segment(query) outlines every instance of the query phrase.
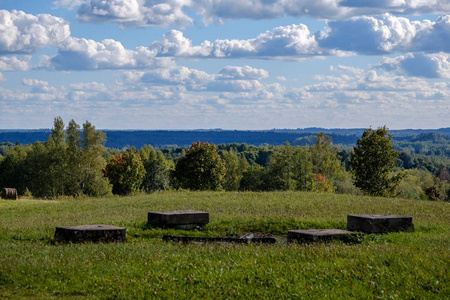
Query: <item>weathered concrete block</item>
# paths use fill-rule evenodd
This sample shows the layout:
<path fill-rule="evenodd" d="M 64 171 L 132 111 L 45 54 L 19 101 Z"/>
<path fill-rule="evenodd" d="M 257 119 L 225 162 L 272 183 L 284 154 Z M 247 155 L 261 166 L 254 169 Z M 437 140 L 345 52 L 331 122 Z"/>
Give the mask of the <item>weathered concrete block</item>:
<path fill-rule="evenodd" d="M 411 216 L 392 215 L 386 214 L 369 214 L 365 215 L 347 215 L 347 228 L 352 231 L 358 231 L 368 233 L 383 233 L 401 231 L 413 231 L 414 227 Z"/>
<path fill-rule="evenodd" d="M 316 242 L 334 240 L 340 240 L 349 242 L 355 240 L 359 234 L 355 232 L 353 232 L 337 229 L 317 229 L 313 230 L 289 230 L 287 236 L 287 242 L 290 243 L 296 241 L 300 242 L 300 243 L 304 242 L 308 243 L 309 242 Z"/>
<path fill-rule="evenodd" d="M 209 213 L 201 211 L 189 210 L 179 210 L 175 211 L 150 212 L 148 212 L 148 223 L 159 226 L 170 226 L 168 227 L 177 226 L 196 225 L 201 226 L 209 223 Z"/>
<path fill-rule="evenodd" d="M 126 228 L 123 228 L 110 225 L 96 224 L 98 225 L 88 225 L 70 226 L 56 227 L 54 238 L 55 242 L 73 242 L 77 243 L 86 242 L 124 242 L 126 239 Z"/>

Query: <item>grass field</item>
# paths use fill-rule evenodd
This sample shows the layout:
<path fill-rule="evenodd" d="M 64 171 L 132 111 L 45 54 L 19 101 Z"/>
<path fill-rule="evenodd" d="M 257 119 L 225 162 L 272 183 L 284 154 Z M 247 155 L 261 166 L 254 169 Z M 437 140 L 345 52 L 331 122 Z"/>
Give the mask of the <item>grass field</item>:
<path fill-rule="evenodd" d="M 51 298 L 86 299 L 203 299 L 232 298 L 275 299 L 279 298 L 352 299 L 450 299 L 450 203 L 295 192 L 253 193 L 212 192 L 165 192 L 139 196 L 45 201 L 37 200 L 0 201 L 0 299 L 47 299 Z M 365 236 L 359 244 L 336 242 L 317 244 L 235 245 L 231 244 L 183 244 L 161 241 L 164 234 L 200 236 L 235 236 L 249 232 L 270 234 L 285 238 L 289 229 L 346 228 L 346 214 L 362 214 L 366 213 L 387 213 L 413 216 L 416 231 Z M 120 244 L 58 244 L 53 241 L 55 227 L 84 224 L 108 224 L 127 228 L 127 242 Z M 148 211 L 200 209 L 210 213 L 210 223 L 203 228 L 192 231 L 150 228 L 146 224 Z"/>

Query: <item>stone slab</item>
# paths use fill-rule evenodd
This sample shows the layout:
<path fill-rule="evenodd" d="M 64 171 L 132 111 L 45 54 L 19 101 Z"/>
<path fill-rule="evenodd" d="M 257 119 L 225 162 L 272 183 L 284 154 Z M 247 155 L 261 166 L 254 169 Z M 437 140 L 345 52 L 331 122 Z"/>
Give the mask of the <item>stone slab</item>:
<path fill-rule="evenodd" d="M 354 232 L 337 229 L 315 229 L 313 230 L 289 230 L 287 236 L 287 242 L 290 243 L 296 241 L 300 242 L 300 243 L 304 242 L 308 243 L 309 242 L 319 242 L 323 241 L 336 240 L 351 241 L 360 234 Z"/>
<path fill-rule="evenodd" d="M 209 223 L 209 213 L 207 212 L 192 210 L 175 210 L 177 211 L 148 212 L 148 223 L 160 226 L 167 226 L 171 227 L 175 226 L 196 225 L 201 226 Z"/>
<path fill-rule="evenodd" d="M 402 231 L 413 231 L 414 227 L 411 216 L 394 215 L 386 214 L 364 214 L 360 215 L 347 215 L 347 226 L 348 230 L 354 231 L 358 231 L 368 233 L 384 233 Z"/>
<path fill-rule="evenodd" d="M 88 225 L 68 226 L 56 227 L 54 238 L 55 242 L 72 242 L 76 243 L 89 242 L 124 242 L 126 239 L 126 228 L 118 227 L 110 225 L 98 224 L 93 225 Z"/>

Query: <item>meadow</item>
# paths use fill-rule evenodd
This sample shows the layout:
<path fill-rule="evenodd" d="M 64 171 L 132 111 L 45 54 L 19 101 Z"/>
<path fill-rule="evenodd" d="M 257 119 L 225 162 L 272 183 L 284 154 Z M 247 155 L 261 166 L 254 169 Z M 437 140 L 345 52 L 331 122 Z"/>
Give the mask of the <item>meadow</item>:
<path fill-rule="evenodd" d="M 315 299 L 445 299 L 450 297 L 450 203 L 387 198 L 301 192 L 207 192 L 169 191 L 137 196 L 49 200 L 20 199 L 16 201 L 0 200 L 0 299 L 113 299 L 244 299 L 308 298 Z M 316 244 L 285 244 L 283 240 L 290 229 L 314 229 L 329 228 L 346 229 L 347 214 L 370 214 L 374 213 L 398 214 L 413 216 L 415 232 L 399 232 L 380 235 L 370 234 L 363 237 L 359 243 L 347 244 L 338 241 Z M 84 225 L 82 224 L 108 224 L 127 228 L 127 242 L 119 244 L 86 244 L 54 243 L 53 237 L 56 226 Z M 210 213 L 210 224 L 192 231 L 155 228 L 147 225 L 147 212 L 179 209 L 203 210 Z M 195 243 L 185 244 L 161 241 L 164 234 L 192 236 L 239 236 L 250 232 L 276 236 L 281 240 L 273 245 Z"/>

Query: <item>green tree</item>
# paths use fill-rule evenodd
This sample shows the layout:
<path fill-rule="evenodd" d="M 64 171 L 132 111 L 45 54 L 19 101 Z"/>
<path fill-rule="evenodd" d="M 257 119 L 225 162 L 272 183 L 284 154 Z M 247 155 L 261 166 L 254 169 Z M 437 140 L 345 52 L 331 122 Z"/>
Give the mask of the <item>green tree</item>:
<path fill-rule="evenodd" d="M 148 193 L 159 190 L 165 190 L 169 188 L 170 182 L 170 172 L 173 168 L 173 162 L 165 159 L 164 154 L 160 151 L 156 152 L 152 146 L 144 146 L 140 151 L 140 155 L 143 161 L 143 164 L 146 172 L 142 182 L 142 188 Z"/>
<path fill-rule="evenodd" d="M 354 176 L 354 182 L 355 186 L 361 189 L 365 194 L 373 196 L 397 196 L 396 190 L 405 174 L 402 172 L 392 175 L 391 171 L 396 165 L 397 159 L 400 155 L 400 151 L 395 151 L 392 146 L 392 135 L 388 133 L 386 126 L 377 128 L 377 130 L 367 129 L 363 132 L 362 137 L 357 139 L 357 146 L 354 147 L 354 151 L 350 157 L 349 164 L 351 172 Z"/>
<path fill-rule="evenodd" d="M 224 163 L 217 152 L 216 146 L 208 143 L 196 142 L 197 143 L 192 143 L 190 148 L 186 150 L 185 155 L 178 160 L 175 166 L 174 174 L 174 178 L 181 188 L 193 190 L 218 190 L 222 188 L 226 171 Z"/>
<path fill-rule="evenodd" d="M 287 141 L 284 145 L 279 147 L 271 157 L 268 169 L 268 175 L 271 181 L 267 183 L 269 187 L 270 185 L 270 189 L 277 190 L 292 190 L 296 188 L 297 184 L 294 178 L 294 174 L 296 170 L 296 166 L 294 162 L 294 148 Z"/>
<path fill-rule="evenodd" d="M 27 172 L 29 175 L 29 170 L 27 169 L 26 162 L 28 154 L 30 151 L 30 147 L 22 145 L 17 145 L 13 148 L 7 149 L 4 157 L 0 164 L 0 188 L 9 187 L 16 188 L 19 194 L 22 194 L 25 190 L 27 186 L 27 181 L 29 177 L 26 176 Z"/>
<path fill-rule="evenodd" d="M 248 164 L 245 159 L 245 157 L 239 157 L 235 151 L 231 149 L 230 151 L 225 151 L 222 153 L 223 161 L 225 162 L 226 174 L 225 173 L 223 188 L 228 191 L 235 191 L 239 189 L 240 182 L 243 176 L 243 173 L 248 166 Z"/>
<path fill-rule="evenodd" d="M 307 147 L 293 146 L 286 142 L 283 146 L 279 146 L 271 157 L 267 172 L 268 172 L 267 183 L 266 183 L 269 188 L 273 190 L 311 190 L 313 177 L 311 153 Z"/>
<path fill-rule="evenodd" d="M 116 156 L 112 156 L 105 169 L 104 172 L 113 186 L 112 191 L 114 194 L 123 195 L 131 194 L 137 192 L 141 186 L 145 173 L 144 166 L 139 154 L 132 150 L 120 153 Z"/>
<path fill-rule="evenodd" d="M 264 191 L 269 189 L 268 185 L 266 184 L 268 176 L 267 173 L 267 169 L 255 163 L 246 168 L 242 175 L 242 178 L 240 182 L 239 190 L 244 191 Z"/>
<path fill-rule="evenodd" d="M 49 151 L 46 146 L 40 142 L 35 142 L 32 146 L 30 151 L 27 156 L 26 161 L 26 173 L 23 174 L 26 176 L 26 186 L 31 193 L 36 197 L 45 198 L 51 198 L 55 196 L 53 186 L 53 180 L 48 175 L 48 171 L 50 163 L 51 158 L 49 155 Z"/>
<path fill-rule="evenodd" d="M 102 171 L 106 164 L 103 154 L 105 151 L 104 144 L 106 141 L 106 135 L 104 132 L 98 131 L 95 128 L 90 122 L 86 121 L 83 125 L 83 130 L 81 158 L 81 173 L 80 188 L 82 193 L 91 196 L 101 196 L 110 193 L 111 189 L 107 178 L 104 177 Z"/>
<path fill-rule="evenodd" d="M 49 159 L 49 163 L 47 167 L 47 174 L 51 182 L 52 187 L 50 193 L 52 198 L 59 195 L 65 195 L 65 189 L 67 177 L 66 168 L 67 168 L 66 145 L 66 138 L 67 136 L 64 130 L 64 123 L 61 117 L 55 117 L 54 120 L 54 125 L 52 129 L 52 132 L 49 136 L 46 142 L 46 147 L 48 151 Z"/>
<path fill-rule="evenodd" d="M 309 191 L 312 189 L 313 181 L 314 177 L 313 170 L 312 156 L 309 148 L 305 146 L 294 146 L 293 161 L 294 170 L 293 173 L 293 178 L 296 183 L 296 190 Z"/>
<path fill-rule="evenodd" d="M 344 177 L 343 176 L 344 169 L 341 165 L 341 160 L 337 153 L 337 149 L 333 146 L 331 137 L 327 136 L 322 132 L 316 134 L 316 143 L 310 147 L 311 156 L 315 175 L 316 179 L 323 177 L 319 182 L 327 182 L 331 187 L 335 179 Z M 317 177 L 320 173 L 322 175 Z"/>
<path fill-rule="evenodd" d="M 71 120 L 68 125 L 66 130 L 68 138 L 67 139 L 67 146 L 66 150 L 67 164 L 66 173 L 68 174 L 66 184 L 66 193 L 69 195 L 76 196 L 82 194 L 81 183 L 83 175 L 82 172 L 83 171 L 82 164 L 82 142 L 81 137 L 80 126 L 73 120 Z"/>

